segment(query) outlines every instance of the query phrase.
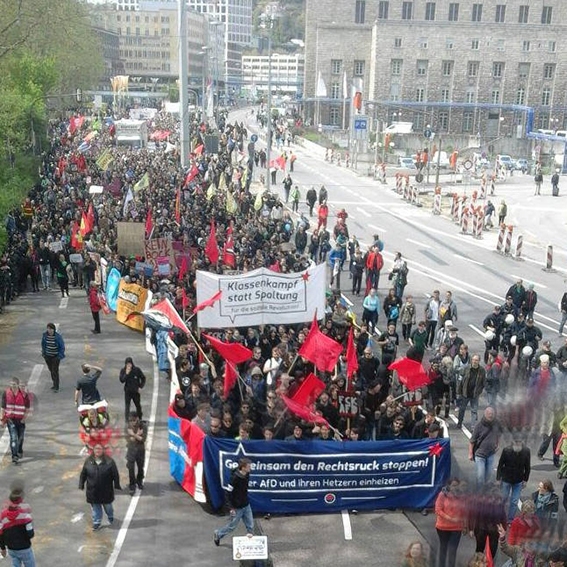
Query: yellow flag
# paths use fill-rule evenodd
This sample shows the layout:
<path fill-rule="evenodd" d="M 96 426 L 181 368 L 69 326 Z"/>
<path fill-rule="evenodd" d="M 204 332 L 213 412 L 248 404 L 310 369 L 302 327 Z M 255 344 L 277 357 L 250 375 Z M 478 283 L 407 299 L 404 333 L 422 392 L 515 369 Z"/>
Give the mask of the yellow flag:
<path fill-rule="evenodd" d="M 263 204 L 263 198 L 264 190 L 261 190 L 257 193 L 254 204 L 254 208 L 257 212 L 258 211 L 262 208 Z"/>
<path fill-rule="evenodd" d="M 232 194 L 228 191 L 227 190 L 226 201 L 226 211 L 231 214 L 237 213 L 236 212 L 238 208 L 237 204 Z"/>
<path fill-rule="evenodd" d="M 213 198 L 217 191 L 216 185 L 215 185 L 213 181 L 208 187 L 206 196 L 209 201 Z"/>
<path fill-rule="evenodd" d="M 223 190 L 227 188 L 225 173 L 223 171 L 220 175 L 219 182 L 219 187 L 218 185 L 219 190 Z"/>
<path fill-rule="evenodd" d="M 111 153 L 110 149 L 106 148 L 100 155 L 96 162 L 96 164 L 101 170 L 106 171 L 110 165 L 114 160 L 114 158 Z"/>
<path fill-rule="evenodd" d="M 148 172 L 146 172 L 139 181 L 135 184 L 133 188 L 135 192 L 140 191 L 138 190 L 144 189 L 149 187 L 149 176 Z"/>
<path fill-rule="evenodd" d="M 245 187 L 247 182 L 248 174 L 248 169 L 247 167 L 244 171 L 244 172 L 241 179 L 241 183 L 242 187 Z"/>

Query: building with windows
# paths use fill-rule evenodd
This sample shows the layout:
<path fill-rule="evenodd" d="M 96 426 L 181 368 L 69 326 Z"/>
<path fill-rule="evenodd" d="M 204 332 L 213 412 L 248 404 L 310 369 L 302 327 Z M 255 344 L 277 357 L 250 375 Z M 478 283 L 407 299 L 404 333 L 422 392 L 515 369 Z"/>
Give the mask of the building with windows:
<path fill-rule="evenodd" d="M 283 54 L 273 53 L 271 57 L 271 71 L 272 95 L 287 95 L 295 99 L 303 90 L 304 68 L 304 54 Z M 251 55 L 242 57 L 242 87 L 254 97 L 266 95 L 268 91 L 269 68 L 270 67 L 268 55 Z"/>
<path fill-rule="evenodd" d="M 223 52 L 218 55 L 216 64 L 222 81 L 230 85 L 230 89 L 239 87 L 242 81 L 242 65 L 241 60 L 243 47 L 251 45 L 252 29 L 252 15 L 253 9 L 252 0 L 187 0 L 187 4 L 190 10 L 206 15 L 210 21 L 217 22 L 219 30 L 223 35 Z M 144 11 L 145 0 L 107 0 L 106 5 L 111 6 L 118 11 Z M 168 11 L 177 10 L 178 0 L 155 0 L 152 4 L 161 5 Z M 89 0 L 92 4 L 96 0 Z"/>
<path fill-rule="evenodd" d="M 562 39 L 567 29 L 567 2 L 560 0 L 546 0 L 537 3 L 526 0 L 480 0 L 475 2 L 407 0 L 306 0 L 305 74 L 305 109 L 308 118 L 314 115 L 318 105 L 322 124 L 341 125 L 342 101 L 350 96 L 352 82 L 362 84 L 364 111 L 384 124 L 400 121 L 413 121 L 415 129 L 420 130 L 428 123 L 437 132 L 480 134 L 484 137 L 523 136 L 527 129 L 567 129 L 567 60 L 560 55 Z M 325 84 L 326 96 L 316 97 L 319 72 Z"/>

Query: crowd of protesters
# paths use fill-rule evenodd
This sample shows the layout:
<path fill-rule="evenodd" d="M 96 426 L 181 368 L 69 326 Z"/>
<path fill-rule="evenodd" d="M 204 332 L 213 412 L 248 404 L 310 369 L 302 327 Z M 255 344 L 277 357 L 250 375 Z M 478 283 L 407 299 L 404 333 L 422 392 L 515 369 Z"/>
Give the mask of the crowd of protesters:
<path fill-rule="evenodd" d="M 277 193 L 252 194 L 251 184 L 277 165 L 266 163 L 265 151 L 250 146 L 246 126 L 228 122 L 226 115 L 217 117 L 217 129 L 193 121 L 191 167 L 183 171 L 175 145 L 177 134 L 175 118 L 161 111 L 149 121 L 150 131 L 169 132 L 169 141 L 156 142 L 150 149 L 117 145 L 113 121 L 94 116 L 86 117 L 71 131 L 67 118 L 49 124 L 53 144 L 42 160 L 39 180 L 21 207 L 6 217 L 10 244 L 0 260 L 0 291 L 3 306 L 25 291 L 41 293 L 56 285 L 64 297 L 71 286 L 90 290 L 102 257 L 125 278 L 153 290 L 155 301 L 168 296 L 181 314 L 196 306 L 196 271 L 243 272 L 263 266 L 282 273 L 305 270 L 311 262 L 328 262 L 333 276 L 320 331 L 346 347 L 333 373 L 320 372 L 298 353 L 310 330 L 307 324 L 209 330 L 226 343 L 239 342 L 253 351 L 253 358 L 239 366 L 240 379 L 226 398 L 223 385 L 224 362 L 203 338 L 197 343 L 177 333 L 179 353 L 175 363 L 180 388 L 173 402 L 174 412 L 200 426 L 207 435 L 237 439 L 328 440 L 433 439 L 448 434 L 446 420 L 454 406 L 460 428 L 470 407 L 473 434 L 471 448 L 482 498 L 471 507 L 463 482 L 453 481 L 438 498 L 436 508 L 441 552 L 439 565 L 450 565 L 462 529 L 470 528 L 477 537 L 477 552 L 483 552 L 487 534 L 494 555 L 500 540 L 504 553 L 516 553 L 509 546 L 524 545 L 518 540 L 504 542 L 507 523 L 526 518 L 524 510 L 516 519 L 506 506 L 514 496 L 492 486 L 491 467 L 499 443 L 483 454 L 488 429 L 495 437 L 508 430 L 544 438 L 537 455 L 542 458 L 551 441 L 559 445 L 565 413 L 561 398 L 554 408 L 536 415 L 527 402 L 503 403 L 521 380 L 533 395 L 550 402 L 567 366 L 567 346 L 554 353 L 533 322 L 537 294 L 519 282 L 508 290 L 505 301 L 483 320 L 486 340 L 485 355 L 472 353 L 458 333 L 458 309 L 450 291 L 434 290 L 425 305 L 416 305 L 411 295 L 405 293 L 410 270 L 400 252 L 387 272 L 387 291 L 381 299 L 378 292 L 384 266 L 383 243 L 376 234 L 370 248 L 364 251 L 348 228 L 348 214 L 344 209 L 330 219 L 326 187 L 308 189 L 305 197 L 309 214 L 298 213 L 299 190 L 289 175 L 283 178 L 285 193 L 292 201 L 294 215 Z M 166 279 L 136 271 L 144 257 L 124 256 L 118 248 L 117 222 L 146 222 L 152 225 L 148 237 L 166 237 L 179 242 L 192 258 L 181 278 L 176 270 Z M 313 371 L 326 383 L 314 407 L 329 424 L 320 425 L 292 418 L 280 396 L 291 396 Z M 388 365 L 402 355 L 424 364 L 430 384 L 420 395 L 407 394 Z M 281 120 L 274 130 L 280 168 L 290 170 L 289 147 L 293 138 Z M 347 380 L 346 344 L 352 327 L 359 370 Z M 224 251 L 215 263 L 205 251 L 212 223 L 216 226 L 218 248 Z M 353 392 L 359 411 L 346 415 L 339 402 L 342 392 Z M 346 279 L 352 297 L 364 294 L 359 318 L 342 293 Z M 535 515 L 555 493 L 550 481 L 543 481 L 546 494 L 534 497 Z M 476 417 L 482 394 L 498 415 Z M 441 508 L 455 497 L 468 504 L 444 516 Z M 84 213 L 90 209 L 95 220 L 87 233 L 79 231 Z M 206 135 L 218 135 L 219 153 L 206 152 Z M 104 151 L 110 152 L 111 162 L 103 168 L 96 162 Z M 132 399 L 141 418 L 139 399 L 126 396 L 126 417 Z M 546 541 L 545 553 L 561 534 L 557 529 Z M 90 194 L 90 185 L 105 187 L 101 194 Z M 85 151 L 84 136 L 96 131 Z M 477 518 L 492 517 L 489 529 Z M 143 475 L 130 480 L 141 485 Z M 418 551 L 408 549 L 408 560 Z M 487 516 L 481 506 L 492 509 Z"/>

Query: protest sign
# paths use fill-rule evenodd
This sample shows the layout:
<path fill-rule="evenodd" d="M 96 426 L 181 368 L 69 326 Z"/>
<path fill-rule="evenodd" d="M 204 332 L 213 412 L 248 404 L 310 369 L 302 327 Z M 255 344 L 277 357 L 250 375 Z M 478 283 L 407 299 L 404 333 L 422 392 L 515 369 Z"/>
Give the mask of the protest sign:
<path fill-rule="evenodd" d="M 144 327 L 144 318 L 140 315 L 135 315 L 128 317 L 134 312 L 138 313 L 144 311 L 148 290 L 136 284 L 128 284 L 122 279 L 119 286 L 118 297 L 116 303 L 116 317 L 117 321 L 136 330 L 143 331 Z"/>
<path fill-rule="evenodd" d="M 248 326 L 268 324 L 285 324 L 305 322 L 312 319 L 316 310 L 322 316 L 325 309 L 325 298 L 326 268 L 325 264 L 312 266 L 303 272 L 289 273 L 279 273 L 263 268 L 235 276 L 231 275 L 220 275 L 203 271 L 197 271 L 197 303 L 201 303 L 221 291 L 221 299 L 210 308 L 198 313 L 198 323 L 201 328 L 220 328 L 238 326 Z"/>
<path fill-rule="evenodd" d="M 233 560 L 237 561 L 256 560 L 268 559 L 268 540 L 267 536 L 235 536 L 233 539 Z"/>
<path fill-rule="evenodd" d="M 252 462 L 249 484 L 249 495 L 252 508 L 255 512 L 272 513 L 294 513 L 331 512 L 343 509 L 422 509 L 432 505 L 439 491 L 448 480 L 451 464 L 449 439 L 440 439 L 337 442 L 307 441 L 291 442 L 239 441 L 207 437 L 204 442 L 205 478 L 213 508 L 221 507 L 224 501 L 224 491 L 228 486 L 231 473 L 240 458 L 246 457 Z"/>
<path fill-rule="evenodd" d="M 121 222 L 116 222 L 117 232 L 117 244 L 119 254 L 123 255 L 127 257 L 132 256 L 143 256 L 145 252 L 144 244 L 145 232 L 145 223 Z"/>
<path fill-rule="evenodd" d="M 169 259 L 169 264 L 174 262 L 172 243 L 171 239 L 161 237 L 143 241 L 145 245 L 144 253 L 147 264 L 151 265 L 155 272 L 157 272 L 159 268 L 158 258 L 162 258 L 165 257 Z"/>

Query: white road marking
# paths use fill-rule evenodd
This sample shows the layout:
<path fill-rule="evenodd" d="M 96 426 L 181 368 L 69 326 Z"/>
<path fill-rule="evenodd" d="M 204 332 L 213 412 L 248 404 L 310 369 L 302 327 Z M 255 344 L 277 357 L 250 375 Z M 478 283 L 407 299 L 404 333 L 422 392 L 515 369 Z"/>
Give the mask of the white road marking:
<path fill-rule="evenodd" d="M 59 308 L 62 309 L 66 309 L 68 306 L 69 298 L 67 297 L 62 297 L 60 303 Z"/>
<path fill-rule="evenodd" d="M 141 495 L 141 491 L 137 490 L 131 500 L 116 539 L 113 550 L 107 562 L 106 567 L 115 567 L 122 547 L 125 541 L 127 533 L 135 512 Z M 146 444 L 146 457 L 144 467 L 144 476 L 147 476 L 153 442 L 156 419 L 160 377 L 156 362 L 154 362 L 154 382 L 152 396 L 151 409 Z"/>
<path fill-rule="evenodd" d="M 30 379 L 28 380 L 26 385 L 28 390 L 33 392 L 39 380 L 40 375 L 44 364 L 36 364 L 33 368 L 30 375 Z M 10 439 L 9 430 L 6 428 L 0 440 L 0 460 L 3 459 L 10 445 Z M 22 381 L 22 385 L 26 382 Z"/>
<path fill-rule="evenodd" d="M 386 233 L 387 232 L 384 228 L 380 227 L 377 226 L 372 224 L 368 224 L 369 228 L 376 230 L 382 233 Z"/>
<path fill-rule="evenodd" d="M 473 260 L 465 256 L 455 253 L 452 255 L 457 258 L 465 260 L 465 261 L 473 263 L 480 266 L 484 266 L 484 263 Z"/>
<path fill-rule="evenodd" d="M 536 282 L 524 276 L 514 275 L 516 274 L 510 274 L 510 277 L 515 279 L 518 280 L 524 280 L 526 284 L 532 283 L 536 286 L 543 289 L 546 289 L 547 287 L 546 285 Z"/>
<path fill-rule="evenodd" d="M 357 207 L 357 210 L 368 218 L 370 218 L 372 215 L 365 210 L 359 207 Z"/>
<path fill-rule="evenodd" d="M 474 325 L 472 324 L 467 325 L 474 331 L 480 335 L 480 336 L 484 338 L 484 331 L 483 331 Z"/>
<path fill-rule="evenodd" d="M 432 247 L 432 246 L 424 244 L 418 241 L 408 238 L 407 237 L 406 241 L 416 245 L 420 247 L 420 248 L 431 249 Z"/>
<path fill-rule="evenodd" d="M 342 510 L 341 513 L 344 532 L 344 536 L 345 540 L 352 540 L 352 529 L 349 514 L 347 510 Z"/>

